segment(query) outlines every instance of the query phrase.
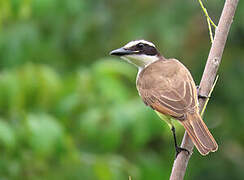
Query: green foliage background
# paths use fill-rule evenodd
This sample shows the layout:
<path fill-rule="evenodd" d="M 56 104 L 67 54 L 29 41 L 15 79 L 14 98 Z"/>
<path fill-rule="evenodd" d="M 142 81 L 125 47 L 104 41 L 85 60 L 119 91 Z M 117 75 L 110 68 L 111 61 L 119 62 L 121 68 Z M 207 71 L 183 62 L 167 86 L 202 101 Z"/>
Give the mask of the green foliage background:
<path fill-rule="evenodd" d="M 190 69 L 197 84 L 199 83 L 211 44 L 209 38 L 206 20 L 197 1 L 162 0 L 25 0 L 0 0 L 0 179 L 48 179 L 123 180 L 131 176 L 133 180 L 157 180 L 168 179 L 174 159 L 174 153 L 172 137 L 170 130 L 151 110 L 143 104 L 137 93 L 135 86 L 136 68 L 118 59 L 108 55 L 110 50 L 117 48 L 134 39 L 146 39 L 154 42 L 165 56 L 178 58 Z M 219 73 L 220 77 L 206 111 L 204 119 L 219 144 L 219 150 L 203 158 L 195 149 L 187 170 L 186 179 L 244 179 L 244 121 L 243 117 L 244 107 L 243 99 L 244 85 L 244 2 L 240 0 L 234 21 L 228 40 Z M 217 23 L 224 3 L 224 0 L 204 1 L 211 18 Z M 177 137 L 181 138 L 184 131 L 182 127 L 177 125 Z"/>

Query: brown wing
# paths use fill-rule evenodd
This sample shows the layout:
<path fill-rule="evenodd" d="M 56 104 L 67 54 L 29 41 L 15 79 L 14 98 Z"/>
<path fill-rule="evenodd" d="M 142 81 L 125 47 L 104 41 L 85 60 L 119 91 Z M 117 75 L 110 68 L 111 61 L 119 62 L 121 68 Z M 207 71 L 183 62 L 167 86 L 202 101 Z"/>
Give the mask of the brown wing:
<path fill-rule="evenodd" d="M 183 64 L 182 64 L 177 60 L 172 59 L 168 60 L 160 60 L 155 62 L 151 64 L 141 71 L 138 77 L 137 84 L 137 88 L 145 104 L 150 106 L 157 111 L 180 119 L 187 111 L 195 110 L 197 102 L 197 97 L 196 88 L 193 80 L 190 73 Z"/>

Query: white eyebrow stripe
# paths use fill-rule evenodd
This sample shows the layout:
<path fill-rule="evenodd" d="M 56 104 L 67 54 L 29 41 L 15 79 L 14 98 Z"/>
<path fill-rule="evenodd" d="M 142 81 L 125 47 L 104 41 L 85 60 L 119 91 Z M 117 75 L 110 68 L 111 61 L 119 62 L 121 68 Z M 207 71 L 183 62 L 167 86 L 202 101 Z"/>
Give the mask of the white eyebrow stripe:
<path fill-rule="evenodd" d="M 136 41 L 132 41 L 128 43 L 123 47 L 125 48 L 129 48 L 136 45 L 140 43 L 147 44 L 150 46 L 151 46 L 155 47 L 156 46 L 152 43 L 145 40 L 134 40 Z"/>

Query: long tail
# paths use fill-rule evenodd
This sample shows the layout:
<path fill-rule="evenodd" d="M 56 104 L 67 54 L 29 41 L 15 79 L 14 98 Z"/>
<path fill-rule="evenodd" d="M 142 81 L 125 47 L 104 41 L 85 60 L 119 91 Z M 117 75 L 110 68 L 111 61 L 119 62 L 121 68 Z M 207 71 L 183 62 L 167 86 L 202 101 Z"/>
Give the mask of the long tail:
<path fill-rule="evenodd" d="M 212 135 L 203 121 L 201 117 L 198 113 L 190 114 L 191 113 L 187 114 L 187 119 L 183 121 L 180 121 L 186 130 L 191 139 L 198 150 L 202 155 L 206 155 L 210 152 L 215 152 L 218 148 L 218 146 L 215 140 Z"/>

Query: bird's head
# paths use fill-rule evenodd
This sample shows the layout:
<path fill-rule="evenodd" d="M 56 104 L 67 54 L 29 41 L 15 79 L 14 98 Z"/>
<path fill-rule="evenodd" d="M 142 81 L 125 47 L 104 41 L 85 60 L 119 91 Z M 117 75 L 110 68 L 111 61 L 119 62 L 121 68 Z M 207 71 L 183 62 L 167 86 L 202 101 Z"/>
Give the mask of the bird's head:
<path fill-rule="evenodd" d="M 141 68 L 142 68 L 151 63 L 157 60 L 159 60 L 160 56 L 160 55 L 155 46 L 153 43 L 143 40 L 136 40 L 128 43 L 124 46 L 118 49 L 114 50 L 110 52 L 110 55 L 120 56 L 121 58 L 126 60 L 131 63 Z"/>

